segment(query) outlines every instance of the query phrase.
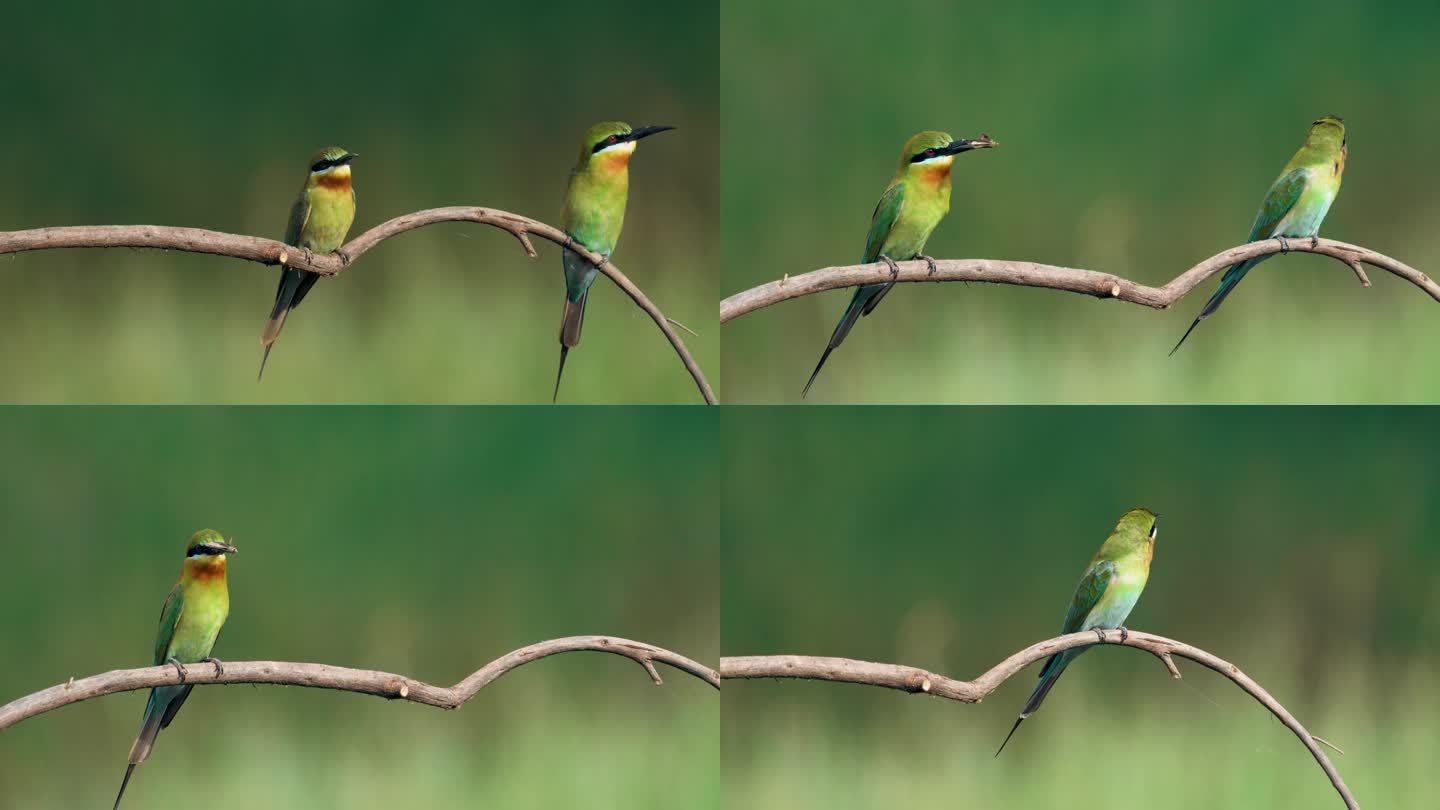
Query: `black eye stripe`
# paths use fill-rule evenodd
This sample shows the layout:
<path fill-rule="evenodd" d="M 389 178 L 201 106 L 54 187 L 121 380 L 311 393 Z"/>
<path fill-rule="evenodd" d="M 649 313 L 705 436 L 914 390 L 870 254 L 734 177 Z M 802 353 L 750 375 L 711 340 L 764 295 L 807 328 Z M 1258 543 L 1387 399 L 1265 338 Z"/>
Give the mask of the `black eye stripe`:
<path fill-rule="evenodd" d="M 932 158 L 936 156 L 936 149 L 932 147 L 915 154 L 911 157 L 910 162 L 915 163 Z"/>
<path fill-rule="evenodd" d="M 592 154 L 600 151 L 604 148 L 620 143 L 625 138 L 625 134 L 612 134 L 598 142 L 592 147 Z"/>
<path fill-rule="evenodd" d="M 187 558 L 190 557 L 221 554 L 225 552 L 206 547 L 201 545 L 199 546 L 194 546 L 188 549 L 186 554 Z"/>

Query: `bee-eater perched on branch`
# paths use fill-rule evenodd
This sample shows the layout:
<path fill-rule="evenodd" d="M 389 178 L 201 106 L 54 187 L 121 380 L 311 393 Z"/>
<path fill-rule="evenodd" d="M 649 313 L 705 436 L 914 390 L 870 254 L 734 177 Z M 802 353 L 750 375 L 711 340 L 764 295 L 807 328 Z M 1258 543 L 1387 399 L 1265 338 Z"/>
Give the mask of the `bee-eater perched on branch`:
<path fill-rule="evenodd" d="M 1075 591 L 1061 630 L 1062 635 L 1098 629 L 1119 629 L 1125 633 L 1124 622 L 1137 602 L 1147 582 L 1157 534 L 1158 515 L 1145 508 L 1134 508 L 1124 514 L 1087 567 Z M 1000 753 L 1023 721 L 1037 710 L 1069 664 L 1090 647 L 1080 647 L 1057 653 L 1049 658 L 1039 674 L 1040 680 L 995 756 Z"/>
<path fill-rule="evenodd" d="M 185 664 L 211 662 L 219 673 L 223 671 L 221 662 L 211 656 L 211 650 L 228 616 L 227 555 L 236 553 L 237 549 L 214 530 L 206 529 L 195 533 L 188 541 L 179 579 L 170 592 L 162 607 L 153 658 L 153 665 L 173 664 L 181 676 L 181 685 L 157 687 L 151 690 L 139 732 L 130 752 L 127 769 L 114 805 L 117 810 L 134 769 L 149 756 L 159 732 L 171 723 L 193 687 L 184 684 Z"/>
<path fill-rule="evenodd" d="M 646 126 L 634 128 L 623 122 L 602 122 L 588 129 L 581 142 L 578 161 L 570 175 L 561 218 L 561 228 L 578 243 L 608 259 L 615 247 L 622 229 L 628 195 L 628 164 L 640 139 L 675 128 L 670 126 Z M 552 402 L 556 399 L 567 354 L 580 340 L 588 292 L 598 272 L 597 268 L 567 248 L 562 250 L 566 294 L 559 336 L 560 359 Z"/>
<path fill-rule="evenodd" d="M 898 168 L 874 209 L 862 259 L 863 264 L 883 261 L 898 275 L 895 262 L 923 258 L 934 270 L 934 260 L 922 253 L 928 238 L 949 209 L 952 184 L 951 167 L 956 155 L 976 149 L 996 147 L 1000 145 L 984 134 L 975 140 L 955 139 L 945 132 L 925 131 L 910 137 L 902 150 Z M 895 283 L 892 277 L 890 283 L 859 286 L 855 291 L 802 393 L 804 398 L 832 351 L 842 343 L 859 318 L 871 313 Z"/>
<path fill-rule="evenodd" d="M 1266 193 L 1246 242 L 1280 238 L 1283 247 L 1285 238 L 1317 238 L 1319 229 L 1340 189 L 1348 153 L 1346 130 L 1342 119 L 1330 114 L 1313 122 L 1302 147 L 1296 152 Z M 1216 312 L 1227 297 L 1251 269 L 1274 253 L 1248 260 L 1227 270 L 1215 291 L 1170 354 L 1174 354 L 1200 322 Z"/>
<path fill-rule="evenodd" d="M 315 155 L 301 192 L 292 207 L 284 242 L 322 255 L 332 253 L 343 244 L 353 221 L 356 208 L 355 194 L 351 182 L 351 161 L 358 156 L 340 147 L 328 147 Z M 283 268 L 272 312 L 262 335 L 264 353 L 257 380 L 261 376 L 273 344 L 280 334 L 289 311 L 298 306 L 319 278 L 317 274 Z"/>

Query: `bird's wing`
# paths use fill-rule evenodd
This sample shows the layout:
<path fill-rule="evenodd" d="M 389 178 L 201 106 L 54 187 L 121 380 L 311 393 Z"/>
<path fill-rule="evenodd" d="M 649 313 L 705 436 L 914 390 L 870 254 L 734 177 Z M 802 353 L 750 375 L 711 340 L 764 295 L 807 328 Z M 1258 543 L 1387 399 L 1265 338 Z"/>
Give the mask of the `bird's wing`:
<path fill-rule="evenodd" d="M 308 221 L 311 211 L 309 199 L 309 194 L 302 190 L 292 207 L 284 241 L 287 245 L 299 246 L 299 241 L 305 225 Z"/>
<path fill-rule="evenodd" d="M 902 206 L 904 194 L 904 184 L 897 182 L 888 187 L 882 195 L 872 215 L 872 221 L 867 235 L 863 263 L 872 263 L 879 259 L 882 246 L 897 220 Z"/>
<path fill-rule="evenodd" d="M 1112 560 L 1100 560 L 1093 563 L 1086 571 L 1076 589 L 1062 629 L 1062 635 L 1076 632 L 1082 629 L 1084 621 L 1097 604 L 1116 575 L 1116 566 Z"/>
<path fill-rule="evenodd" d="M 177 582 L 167 597 L 162 607 L 155 646 L 153 663 L 158 666 L 166 662 L 168 658 L 168 650 L 172 641 L 183 610 L 184 599 L 181 585 Z"/>
<path fill-rule="evenodd" d="M 1284 174 L 1275 181 L 1267 192 L 1255 220 L 1247 241 L 1253 241 L 1271 238 L 1280 223 L 1299 201 L 1309 181 L 1310 173 L 1307 168 L 1298 167 Z"/>

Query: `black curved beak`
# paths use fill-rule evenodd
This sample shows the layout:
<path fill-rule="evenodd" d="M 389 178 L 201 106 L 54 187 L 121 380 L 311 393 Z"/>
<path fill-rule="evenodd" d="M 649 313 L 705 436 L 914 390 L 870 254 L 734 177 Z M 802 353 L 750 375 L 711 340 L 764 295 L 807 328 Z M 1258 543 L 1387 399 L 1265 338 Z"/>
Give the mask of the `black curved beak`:
<path fill-rule="evenodd" d="M 348 164 L 355 159 L 358 155 L 354 153 L 348 153 L 337 161 L 337 165 L 343 165 Z"/>
<path fill-rule="evenodd" d="M 999 146 L 999 142 L 993 140 L 987 135 L 982 133 L 977 139 L 959 139 L 938 150 L 941 154 L 952 155 L 976 149 L 991 148 Z"/>
<path fill-rule="evenodd" d="M 657 133 L 676 129 L 676 127 L 665 125 L 654 125 L 650 126 L 645 126 L 634 129 L 629 133 L 623 136 L 622 140 L 631 141 L 636 141 Z"/>

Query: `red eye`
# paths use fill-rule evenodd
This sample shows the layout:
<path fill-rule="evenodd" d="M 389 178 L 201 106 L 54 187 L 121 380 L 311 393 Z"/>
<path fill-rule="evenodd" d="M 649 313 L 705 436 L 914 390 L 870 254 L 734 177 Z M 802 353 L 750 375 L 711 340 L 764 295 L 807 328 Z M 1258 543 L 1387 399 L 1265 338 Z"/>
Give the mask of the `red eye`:
<path fill-rule="evenodd" d="M 608 142 L 614 144 L 617 140 L 617 136 L 612 134 L 607 139 Z"/>
<path fill-rule="evenodd" d="M 933 157 L 935 154 L 935 149 L 931 148 L 927 149 L 925 153 L 927 157 Z"/>

